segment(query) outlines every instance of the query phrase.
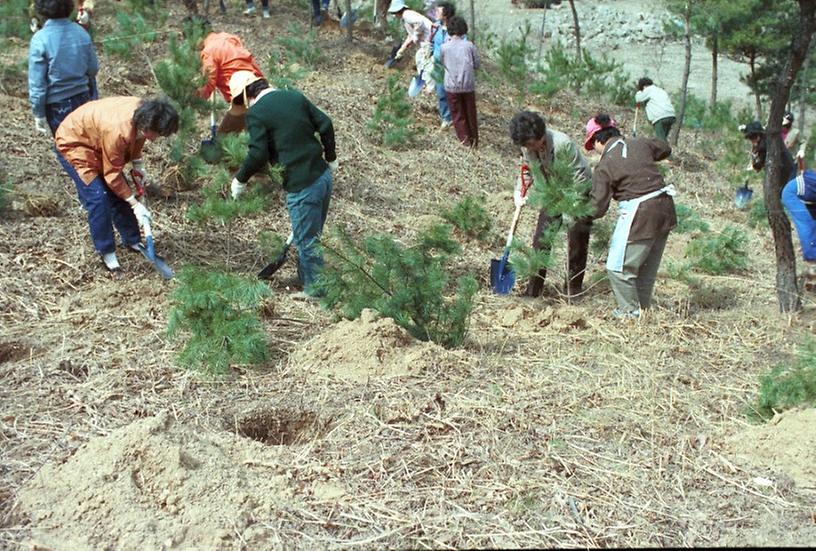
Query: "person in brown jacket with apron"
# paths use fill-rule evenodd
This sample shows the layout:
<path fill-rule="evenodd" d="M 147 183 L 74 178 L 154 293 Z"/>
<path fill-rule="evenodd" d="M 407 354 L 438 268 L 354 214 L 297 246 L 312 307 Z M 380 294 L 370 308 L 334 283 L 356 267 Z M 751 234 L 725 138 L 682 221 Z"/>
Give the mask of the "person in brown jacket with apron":
<path fill-rule="evenodd" d="M 607 270 L 611 286 L 618 303 L 613 315 L 620 318 L 639 319 L 642 309 L 650 308 L 655 280 L 669 233 L 677 224 L 673 197 L 676 193 L 673 186 L 665 183 L 655 162 L 668 158 L 671 152 L 670 144 L 660 139 L 624 138 L 609 115 L 598 115 L 587 122 L 584 149 L 601 154 L 601 159 L 593 172 L 591 197 L 594 209 L 593 218 L 599 218 L 607 213 L 612 198 L 619 202 L 619 217 L 610 242 L 607 260 Z"/>

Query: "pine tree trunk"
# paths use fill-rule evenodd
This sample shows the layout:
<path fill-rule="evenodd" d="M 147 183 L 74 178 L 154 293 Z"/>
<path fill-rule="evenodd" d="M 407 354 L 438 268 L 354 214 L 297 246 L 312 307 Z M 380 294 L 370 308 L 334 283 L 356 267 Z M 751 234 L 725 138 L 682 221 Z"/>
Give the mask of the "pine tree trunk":
<path fill-rule="evenodd" d="M 710 103 L 711 108 L 715 107 L 717 102 L 718 72 L 718 34 L 716 31 L 712 38 L 712 73 L 711 80 Z"/>
<path fill-rule="evenodd" d="M 350 45 L 353 41 L 353 33 L 352 29 L 353 25 L 353 18 L 352 13 L 351 0 L 346 0 L 345 5 L 346 12 L 347 34 L 347 41 Z"/>
<path fill-rule="evenodd" d="M 680 104 L 676 122 L 672 131 L 670 142 L 673 146 L 677 145 L 681 128 L 683 123 L 686 105 L 690 72 L 692 50 L 691 49 L 691 32 L 690 28 L 691 6 L 691 1 L 687 0 L 685 4 L 684 13 L 684 28 L 685 60 L 682 84 Z"/>
<path fill-rule="evenodd" d="M 799 116 L 798 119 L 798 129 L 802 140 L 804 141 L 805 118 L 807 91 L 807 79 L 809 72 L 810 59 L 808 55 L 805 60 L 802 68 L 800 82 Z"/>
<path fill-rule="evenodd" d="M 387 9 L 389 5 L 389 0 L 374 0 L 374 11 L 375 27 L 378 28 L 385 29 L 387 24 Z"/>
<path fill-rule="evenodd" d="M 754 93 L 755 101 L 755 105 L 757 120 L 762 120 L 762 111 L 761 98 L 756 83 L 757 82 L 756 75 L 755 56 L 751 56 L 749 60 L 750 76 L 752 84 L 751 88 Z"/>
<path fill-rule="evenodd" d="M 539 39 L 538 56 L 537 61 L 540 63 L 545 36 L 545 27 L 546 19 L 547 5 L 545 2 L 542 14 L 541 28 L 540 30 Z"/>
<path fill-rule="evenodd" d="M 469 33 L 471 40 L 474 40 L 476 36 L 475 13 L 474 0 L 470 0 L 470 26 Z"/>
<path fill-rule="evenodd" d="M 572 13 L 574 30 L 576 42 L 576 59 L 579 61 L 583 61 L 581 42 L 580 28 L 579 23 L 577 12 L 575 6 L 574 0 L 569 0 L 569 3 Z"/>
<path fill-rule="evenodd" d="M 774 240 L 777 267 L 776 287 L 780 311 L 785 312 L 797 311 L 801 309 L 801 300 L 796 280 L 796 260 L 791 235 L 791 226 L 781 204 L 780 194 L 790 174 L 784 174 L 783 159 L 784 142 L 781 137 L 781 123 L 785 108 L 798 73 L 804 63 L 813 34 L 816 29 L 816 0 L 799 0 L 800 21 L 798 27 L 798 34 L 794 35 L 790 55 L 772 98 L 766 133 L 767 145 L 766 170 L 763 189 L 768 218 Z"/>

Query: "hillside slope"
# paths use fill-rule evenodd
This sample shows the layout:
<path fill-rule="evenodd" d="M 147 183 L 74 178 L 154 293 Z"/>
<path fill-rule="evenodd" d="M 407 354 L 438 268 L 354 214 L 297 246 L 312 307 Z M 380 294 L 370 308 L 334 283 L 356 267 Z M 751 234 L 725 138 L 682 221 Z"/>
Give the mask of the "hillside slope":
<path fill-rule="evenodd" d="M 121 253 L 127 277 L 113 282 L 103 271 L 88 239 L 84 214 L 45 139 L 34 133 L 23 83 L 4 83 L 0 104 L 6 117 L 0 131 L 3 166 L 18 192 L 13 212 L 0 222 L 0 514 L 3 544 L 79 548 L 449 547 L 815 545 L 812 410 L 794 411 L 760 429 L 750 426 L 744 412 L 756 395 L 759 375 L 790 358 L 804 336 L 816 330 L 814 295 L 795 318 L 777 314 L 770 232 L 745 226 L 747 213 L 733 209 L 733 189 L 714 164 L 722 154 L 715 136 L 686 132 L 666 176 L 681 191 L 678 200 L 700 213 L 716 230 L 735 222 L 750 236 L 750 268 L 739 275 L 700 276 L 706 285 L 696 290 L 660 272 L 654 309 L 641 324 L 622 324 L 610 316 L 613 303 L 600 256 L 590 258 L 587 293 L 570 305 L 556 291 L 565 269 L 554 267 L 545 298 L 495 297 L 487 284 L 488 261 L 500 253 L 513 208 L 511 191 L 518 158 L 505 129 L 516 109 L 511 90 L 479 82 L 480 148 L 475 152 L 459 147 L 452 132 L 439 131 L 433 99 L 421 94 L 414 106 L 417 123 L 427 129 L 412 148 L 396 152 L 375 145 L 365 125 L 390 73 L 381 65 L 389 48 L 375 34 L 363 33 L 349 47 L 336 23 L 325 23 L 317 37 L 326 59 L 298 86 L 335 121 L 340 162 L 328 225 L 345 224 L 353 233 L 386 232 L 406 241 L 464 195 L 483 195 L 495 223 L 489 242 L 465 241 L 454 271 L 478 275 L 481 287 L 466 344 L 456 351 L 414 341 L 391 322 L 369 314 L 346 322 L 310 303 L 294 301 L 282 283 L 295 272 L 291 262 L 271 285 L 275 295 L 263 308 L 273 358 L 261 369 L 234 368 L 228 377 L 213 380 L 173 365 L 180 343 L 165 338 L 171 283 L 163 282 L 142 260 Z M 195 225 L 185 219 L 185 208 L 199 199 L 194 189 L 154 203 L 157 246 L 173 265 L 230 263 L 239 273 L 254 274 L 264 261 L 257 238 L 261 230 L 288 233 L 284 201 L 263 215 L 224 227 Z M 303 7 L 273 4 L 273 19 L 243 19 L 237 8 L 213 18 L 216 28 L 239 34 L 265 67 L 269 43 L 295 23 L 308 22 Z M 156 93 L 148 67 L 137 52 L 125 63 L 101 53 L 103 95 Z M 548 103 L 528 105 L 577 140 L 588 117 L 609 106 L 564 92 Z M 672 235 L 664 262 L 682 260 L 689 234 Z M 99 37 L 112 29 L 111 6 L 102 4 L 97 17 Z M 3 63 L 25 59 L 27 45 L 18 43 L 0 54 Z M 535 215 L 525 211 L 518 235 L 531 236 Z M 148 167 L 162 167 L 162 146 L 149 148 Z M 143 48 L 152 62 L 164 56 L 163 43 Z M 633 112 L 614 110 L 626 129 Z M 227 249 L 226 231 L 237 237 Z"/>

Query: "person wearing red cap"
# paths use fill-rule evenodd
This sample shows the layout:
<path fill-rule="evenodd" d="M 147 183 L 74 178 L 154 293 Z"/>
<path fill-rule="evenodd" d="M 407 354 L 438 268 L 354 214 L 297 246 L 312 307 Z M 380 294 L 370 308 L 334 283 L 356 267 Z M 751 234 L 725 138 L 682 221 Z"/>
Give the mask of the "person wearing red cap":
<path fill-rule="evenodd" d="M 624 138 L 610 115 L 600 114 L 587 121 L 586 130 L 585 150 L 599 153 L 601 158 L 593 173 L 591 197 L 594 209 L 593 218 L 599 218 L 605 215 L 613 198 L 619 202 L 619 216 L 610 242 L 607 260 L 607 270 L 611 286 L 619 307 L 612 312 L 615 317 L 634 319 L 640 318 L 641 310 L 650 307 L 657 273 L 669 233 L 677 224 L 673 197 L 676 193 L 674 187 L 665 183 L 656 163 L 667 158 L 672 151 L 667 141 L 660 139 Z"/>

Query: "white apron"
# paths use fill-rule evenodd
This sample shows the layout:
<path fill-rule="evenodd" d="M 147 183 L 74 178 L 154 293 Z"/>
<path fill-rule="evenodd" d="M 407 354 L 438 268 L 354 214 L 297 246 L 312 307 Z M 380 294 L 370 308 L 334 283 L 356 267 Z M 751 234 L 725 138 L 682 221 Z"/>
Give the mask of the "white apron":
<path fill-rule="evenodd" d="M 665 193 L 670 196 L 676 196 L 676 190 L 672 184 L 670 184 L 660 189 L 633 199 L 619 202 L 619 215 L 610 243 L 606 266 L 608 270 L 622 273 L 626 249 L 632 224 L 640 203 L 641 203 Z"/>

